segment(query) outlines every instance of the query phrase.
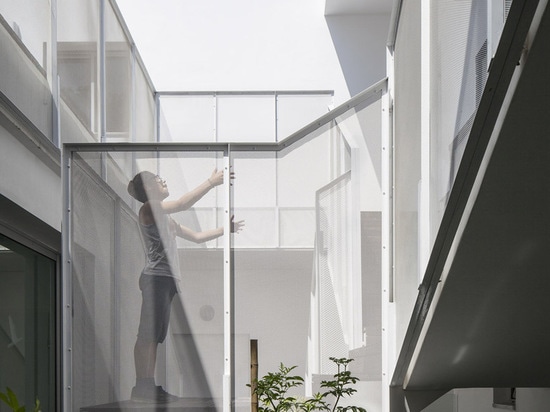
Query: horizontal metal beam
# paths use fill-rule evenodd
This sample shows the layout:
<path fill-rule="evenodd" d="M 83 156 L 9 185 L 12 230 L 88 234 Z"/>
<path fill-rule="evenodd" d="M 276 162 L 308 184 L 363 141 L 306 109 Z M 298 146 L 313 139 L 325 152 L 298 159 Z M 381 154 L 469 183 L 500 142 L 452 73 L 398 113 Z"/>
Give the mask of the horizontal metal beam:
<path fill-rule="evenodd" d="M 237 95 L 249 96 L 266 95 L 270 96 L 285 95 L 294 95 L 298 96 L 311 95 L 325 95 L 334 96 L 334 90 L 280 90 L 282 91 L 267 90 L 263 91 L 259 90 L 257 91 L 156 91 L 155 94 L 161 96 L 232 96 Z"/>

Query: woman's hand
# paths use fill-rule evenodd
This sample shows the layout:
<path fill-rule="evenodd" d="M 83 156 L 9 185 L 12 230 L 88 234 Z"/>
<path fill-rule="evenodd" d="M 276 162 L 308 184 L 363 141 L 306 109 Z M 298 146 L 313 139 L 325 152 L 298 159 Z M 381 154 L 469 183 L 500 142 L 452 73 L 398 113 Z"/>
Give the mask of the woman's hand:
<path fill-rule="evenodd" d="M 223 183 L 224 175 L 224 174 L 223 170 L 219 171 L 218 171 L 216 167 L 208 179 L 208 181 L 211 187 L 219 186 Z"/>
<path fill-rule="evenodd" d="M 244 220 L 236 221 L 235 223 L 234 218 L 234 214 L 231 218 L 231 233 L 238 233 L 243 229 L 244 225 Z"/>
<path fill-rule="evenodd" d="M 224 178 L 224 171 L 222 170 L 218 171 L 217 167 L 212 173 L 212 174 L 208 179 L 209 184 L 212 188 L 219 185 L 223 184 Z M 235 176 L 234 172 L 230 172 L 230 179 L 234 179 L 236 177 Z"/>

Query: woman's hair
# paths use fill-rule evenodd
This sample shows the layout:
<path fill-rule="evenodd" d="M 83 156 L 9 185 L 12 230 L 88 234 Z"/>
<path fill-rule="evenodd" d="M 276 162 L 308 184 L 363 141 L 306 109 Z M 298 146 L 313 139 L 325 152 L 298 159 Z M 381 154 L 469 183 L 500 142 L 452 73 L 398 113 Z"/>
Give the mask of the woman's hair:
<path fill-rule="evenodd" d="M 129 183 L 127 189 L 128 192 L 132 197 L 141 202 L 144 203 L 148 201 L 148 197 L 145 188 L 145 182 L 155 178 L 154 174 L 148 171 L 142 171 L 134 176 L 134 177 Z"/>

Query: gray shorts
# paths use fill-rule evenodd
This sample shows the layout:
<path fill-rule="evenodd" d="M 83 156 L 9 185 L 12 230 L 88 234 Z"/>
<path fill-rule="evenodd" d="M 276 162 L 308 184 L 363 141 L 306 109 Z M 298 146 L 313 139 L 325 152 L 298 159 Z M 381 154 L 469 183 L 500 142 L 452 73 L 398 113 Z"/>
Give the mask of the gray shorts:
<path fill-rule="evenodd" d="M 172 299 L 177 292 L 177 286 L 174 277 L 164 276 L 147 275 L 141 274 L 139 281 L 139 286 L 142 292 L 142 302 L 139 327 L 138 332 L 138 337 L 145 341 L 162 343 L 166 338 L 170 316 Z"/>

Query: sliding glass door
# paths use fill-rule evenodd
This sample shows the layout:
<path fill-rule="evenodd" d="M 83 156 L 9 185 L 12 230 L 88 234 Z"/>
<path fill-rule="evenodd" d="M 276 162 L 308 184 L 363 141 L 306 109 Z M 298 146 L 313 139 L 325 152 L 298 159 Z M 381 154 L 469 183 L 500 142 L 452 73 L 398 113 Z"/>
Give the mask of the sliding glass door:
<path fill-rule="evenodd" d="M 55 410 L 54 396 L 55 362 L 55 306 L 54 302 L 56 262 L 0 234 L 0 391 L 5 393 L 7 388 L 13 390 L 21 404 L 25 405 L 30 411 L 37 398 L 40 402 L 42 410 Z M 0 410 L 4 410 L 5 405 L 1 405 Z"/>

